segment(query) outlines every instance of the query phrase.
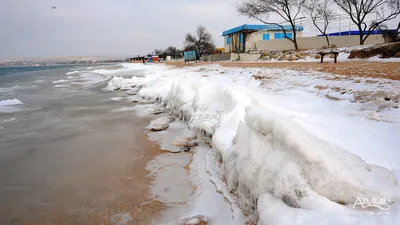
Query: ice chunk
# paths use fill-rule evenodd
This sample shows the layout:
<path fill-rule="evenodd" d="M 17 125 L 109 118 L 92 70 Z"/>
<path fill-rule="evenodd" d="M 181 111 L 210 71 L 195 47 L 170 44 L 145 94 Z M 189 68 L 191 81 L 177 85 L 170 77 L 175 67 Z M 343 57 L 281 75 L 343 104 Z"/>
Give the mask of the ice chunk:
<path fill-rule="evenodd" d="M 120 101 L 124 98 L 120 97 L 113 97 L 109 99 L 112 101 Z"/>
<path fill-rule="evenodd" d="M 165 116 L 167 117 L 162 117 L 158 119 L 151 121 L 150 125 L 146 128 L 152 131 L 160 131 L 164 130 L 168 128 L 170 123 L 176 120 L 175 119 L 175 118 L 171 116 Z"/>
<path fill-rule="evenodd" d="M 183 225 L 206 225 L 208 224 L 208 220 L 207 217 L 200 215 L 199 215 L 189 218 L 182 219 L 180 223 L 178 224 Z"/>
<path fill-rule="evenodd" d="M 134 87 L 133 81 L 130 79 L 126 79 L 122 77 L 120 77 L 114 76 L 108 83 L 106 87 L 102 90 L 114 91 L 115 90 L 129 90 L 133 85 Z"/>

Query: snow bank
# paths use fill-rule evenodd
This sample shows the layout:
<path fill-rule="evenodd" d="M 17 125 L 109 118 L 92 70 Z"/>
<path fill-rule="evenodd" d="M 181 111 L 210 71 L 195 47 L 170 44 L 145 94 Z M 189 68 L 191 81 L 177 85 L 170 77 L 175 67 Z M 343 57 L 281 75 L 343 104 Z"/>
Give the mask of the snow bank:
<path fill-rule="evenodd" d="M 372 61 L 376 61 L 380 62 L 378 61 L 387 62 L 400 62 L 400 58 L 399 57 L 397 58 L 382 58 L 379 56 L 374 56 L 369 58 L 366 60 Z"/>
<path fill-rule="evenodd" d="M 257 107 L 248 107 L 246 110 L 245 123 L 240 123 L 238 131 L 224 160 L 226 168 L 226 177 L 230 190 L 234 192 L 251 207 L 258 201 L 259 205 L 273 205 L 272 197 L 284 202 L 287 206 L 321 212 L 350 213 L 354 210 L 362 210 L 352 208 L 358 198 L 378 198 L 387 199 L 390 205 L 400 200 L 400 190 L 393 174 L 385 168 L 367 164 L 359 157 L 339 147 L 318 138 L 305 130 L 285 116 Z M 267 203 L 261 203 L 259 198 L 264 195 L 268 197 Z M 280 224 L 270 220 L 262 221 L 262 224 Z M 265 209 L 258 206 L 259 215 L 263 214 Z"/>

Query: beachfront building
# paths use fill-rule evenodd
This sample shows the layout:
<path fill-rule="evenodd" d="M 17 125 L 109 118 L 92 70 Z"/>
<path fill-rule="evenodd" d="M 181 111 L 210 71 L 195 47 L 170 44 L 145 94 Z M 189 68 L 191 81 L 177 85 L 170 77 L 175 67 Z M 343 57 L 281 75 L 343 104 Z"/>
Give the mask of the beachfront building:
<path fill-rule="evenodd" d="M 279 26 L 275 25 L 251 25 L 246 24 L 224 31 L 222 35 L 224 38 L 224 48 L 225 52 L 252 52 L 257 50 L 256 42 L 264 40 L 265 41 L 285 38 L 283 29 Z M 283 27 L 288 37 L 293 37 L 293 31 L 291 25 L 285 25 Z M 295 31 L 298 37 L 302 36 L 303 26 L 296 26 Z"/>
<path fill-rule="evenodd" d="M 146 63 L 147 62 L 158 62 L 159 60 L 159 56 L 151 55 L 147 55 L 143 56 L 140 56 L 129 58 L 129 60 L 131 63 L 138 62 L 143 62 L 144 59 Z"/>

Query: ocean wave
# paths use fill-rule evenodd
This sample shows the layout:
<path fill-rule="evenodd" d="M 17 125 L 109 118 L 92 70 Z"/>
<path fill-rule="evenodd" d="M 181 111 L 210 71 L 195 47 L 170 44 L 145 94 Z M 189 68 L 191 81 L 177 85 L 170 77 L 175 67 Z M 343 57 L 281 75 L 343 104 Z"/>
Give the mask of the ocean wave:
<path fill-rule="evenodd" d="M 0 103 L 0 107 L 4 107 L 16 105 L 22 105 L 23 103 L 18 99 L 8 99 L 6 100 L 1 100 Z"/>
<path fill-rule="evenodd" d="M 4 100 L 1 100 L 0 103 L 0 113 L 12 113 L 20 110 L 19 105 L 23 105 L 23 103 L 18 99 L 8 99 Z"/>
<path fill-rule="evenodd" d="M 86 87 L 90 87 L 98 84 L 105 81 L 109 80 L 111 77 L 108 75 L 103 75 L 94 73 L 90 73 L 86 72 L 87 73 L 84 73 L 75 78 L 73 82 L 71 84 L 81 85 L 82 86 Z"/>
<path fill-rule="evenodd" d="M 122 71 L 121 69 L 111 70 L 101 69 L 97 69 L 90 72 L 104 75 L 114 74 Z"/>
<path fill-rule="evenodd" d="M 70 87 L 70 85 L 68 84 L 60 84 L 53 86 L 56 88 L 63 88 Z"/>
<path fill-rule="evenodd" d="M 16 120 L 16 118 L 8 118 L 10 119 L 6 119 L 1 122 L 2 123 L 8 123 Z"/>
<path fill-rule="evenodd" d="M 67 72 L 66 75 L 70 75 L 79 73 L 80 72 L 82 71 L 70 71 L 72 72 Z"/>
<path fill-rule="evenodd" d="M 61 80 L 54 81 L 51 83 L 56 84 L 65 83 L 70 82 L 68 80 L 60 79 Z"/>

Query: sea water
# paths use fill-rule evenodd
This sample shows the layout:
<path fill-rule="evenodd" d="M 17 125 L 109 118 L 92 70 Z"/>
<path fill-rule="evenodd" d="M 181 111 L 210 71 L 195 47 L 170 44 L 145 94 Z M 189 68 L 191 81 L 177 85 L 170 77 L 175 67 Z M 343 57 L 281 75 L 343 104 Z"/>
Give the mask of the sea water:
<path fill-rule="evenodd" d="M 118 64 L 104 65 L 47 66 L 37 67 L 0 67 L 0 224 L 36 224 L 41 224 L 42 220 L 49 224 L 56 223 L 60 217 L 64 223 L 72 223 L 85 220 L 87 224 L 94 224 L 85 219 L 93 215 L 100 220 L 107 222 L 110 215 L 125 212 L 111 207 L 112 203 L 120 203 L 129 200 L 122 196 L 128 187 L 125 180 L 130 177 L 130 169 L 143 156 L 134 150 L 142 147 L 140 138 L 137 134 L 141 133 L 146 122 L 134 116 L 131 111 L 117 110 L 126 106 L 127 102 L 109 100 L 119 94 L 101 91 L 112 76 L 131 76 L 142 72 L 127 69 Z"/>

